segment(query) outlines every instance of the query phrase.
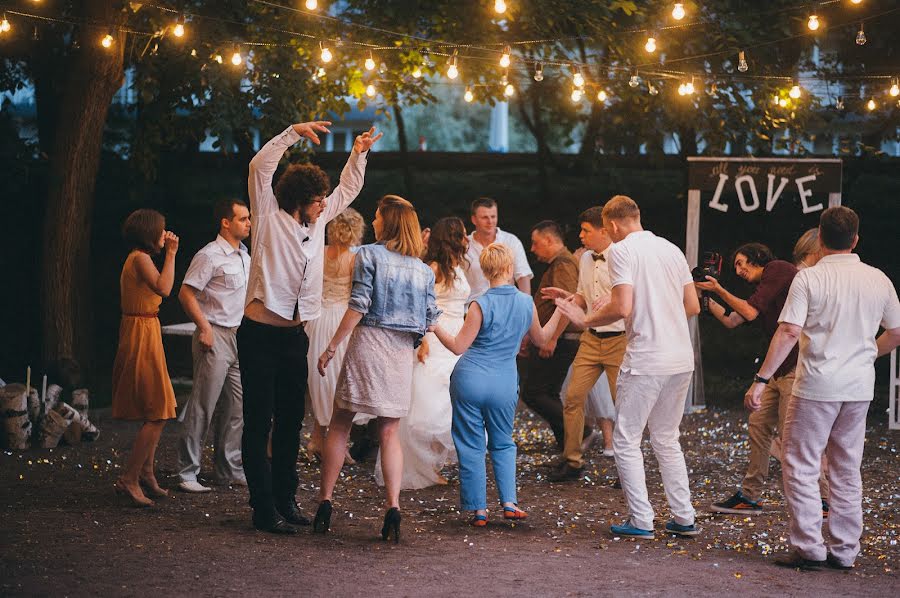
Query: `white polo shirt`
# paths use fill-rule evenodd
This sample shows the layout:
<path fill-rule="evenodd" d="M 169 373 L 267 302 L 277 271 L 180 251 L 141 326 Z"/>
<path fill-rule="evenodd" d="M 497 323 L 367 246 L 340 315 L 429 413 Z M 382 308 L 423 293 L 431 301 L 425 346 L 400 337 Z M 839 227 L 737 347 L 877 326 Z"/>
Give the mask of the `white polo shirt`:
<path fill-rule="evenodd" d="M 888 277 L 879 270 L 862 263 L 857 254 L 834 254 L 823 257 L 816 265 L 800 271 L 794 279 L 779 321 L 803 327 L 799 342 L 799 356 L 793 394 L 804 399 L 822 401 L 871 401 L 874 393 L 875 373 L 874 362 L 877 355 L 876 336 L 880 325 L 887 329 L 900 327 L 900 307 L 896 290 Z"/>
<path fill-rule="evenodd" d="M 683 253 L 677 246 L 649 231 L 632 232 L 610 248 L 608 261 L 612 287 L 630 284 L 633 288 L 633 305 L 631 315 L 625 319 L 627 345 L 621 369 L 636 375 L 670 375 L 694 371 L 694 355 L 684 305 L 684 286 L 693 284 L 691 273 Z"/>
<path fill-rule="evenodd" d="M 474 232 L 468 236 L 468 247 L 466 255 L 469 263 L 465 274 L 471 290 L 467 303 L 478 297 L 488 290 L 490 283 L 485 277 L 481 269 L 479 259 L 484 247 L 474 239 Z M 513 284 L 522 277 L 533 278 L 533 273 L 529 265 L 524 248 L 520 240 L 514 235 L 501 230 L 497 227 L 495 242 L 506 246 L 512 251 L 514 262 L 514 274 L 509 283 Z"/>
<path fill-rule="evenodd" d="M 246 247 L 242 242 L 237 250 L 221 236 L 217 235 L 216 240 L 206 245 L 194 255 L 182 283 L 198 291 L 196 297 L 202 312 L 210 324 L 229 328 L 239 326 L 243 317 L 248 275 L 250 268 L 251 260 Z"/>
<path fill-rule="evenodd" d="M 580 258 L 578 283 L 576 294 L 581 295 L 587 304 L 587 312 L 592 311 L 591 307 L 596 300 L 610 295 L 612 288 L 608 266 L 609 252 L 613 245 L 612 244 L 599 254 L 589 251 L 585 251 Z M 599 332 L 621 332 L 625 330 L 624 320 L 619 320 L 608 325 L 592 327 Z"/>

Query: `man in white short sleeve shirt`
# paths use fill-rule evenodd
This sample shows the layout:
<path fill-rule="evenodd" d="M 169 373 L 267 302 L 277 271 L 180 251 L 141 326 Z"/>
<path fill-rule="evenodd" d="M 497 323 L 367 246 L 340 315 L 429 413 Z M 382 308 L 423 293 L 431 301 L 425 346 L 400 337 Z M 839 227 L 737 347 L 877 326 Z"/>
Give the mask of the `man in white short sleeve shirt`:
<path fill-rule="evenodd" d="M 497 227 L 498 217 L 497 203 L 494 199 L 484 197 L 475 200 L 471 207 L 471 221 L 475 229 L 468 237 L 468 247 L 467 252 L 468 266 L 465 273 L 471 289 L 468 303 L 484 293 L 490 286 L 480 267 L 479 258 L 484 248 L 495 242 L 505 245 L 511 250 L 514 260 L 514 272 L 509 284 L 514 284 L 524 293 L 531 294 L 530 282 L 533 277 L 533 273 L 528 263 L 527 256 L 520 240 L 514 235 L 501 230 Z"/>
<path fill-rule="evenodd" d="M 602 213 L 603 223 L 613 241 L 608 260 L 612 291 L 609 302 L 587 316 L 573 299 L 556 299 L 565 315 L 577 323 L 590 327 L 610 324 L 624 317 L 627 342 L 617 381 L 616 418 L 613 443 L 617 468 L 631 517 L 622 524 L 610 526 L 612 534 L 652 540 L 654 513 L 648 498 L 641 444 L 644 429 L 649 427 L 651 443 L 656 456 L 673 519 L 666 524 L 666 532 L 684 536 L 696 536 L 695 513 L 691 503 L 687 470 L 679 439 L 679 428 L 694 366 L 694 356 L 687 319 L 700 313 L 699 301 L 685 256 L 674 244 L 642 229 L 638 205 L 630 198 L 618 194 L 605 204 Z"/>
<path fill-rule="evenodd" d="M 851 569 L 859 553 L 862 528 L 862 500 L 861 469 L 867 410 L 873 397 L 875 377 L 874 360 L 900 345 L 900 304 L 893 283 L 881 271 L 862 263 L 852 252 L 858 241 L 859 218 L 853 210 L 840 206 L 826 209 L 820 218 L 819 237 L 824 257 L 814 266 L 800 271 L 795 277 L 779 319 L 780 325 L 770 344 L 767 356 L 744 400 L 750 410 L 759 409 L 764 386 L 799 339 L 800 349 L 793 395 L 786 414 L 783 435 L 783 479 L 790 517 L 789 534 L 792 553 L 776 560 L 776 565 L 813 571 L 825 566 L 838 569 Z M 818 485 L 819 467 L 823 453 L 828 456 L 830 489 L 829 543 L 824 542 Z M 875 339 L 880 325 L 886 331 Z"/>
<path fill-rule="evenodd" d="M 219 482 L 246 486 L 241 457 L 241 441 L 243 428 L 242 393 L 236 335 L 243 316 L 250 262 L 247 247 L 242 243 L 250 234 L 250 213 L 245 203 L 239 200 L 222 200 L 215 205 L 214 216 L 219 225 L 218 237 L 201 249 L 192 259 L 179 292 L 179 299 L 186 313 L 197 326 L 192 339 L 193 383 L 191 395 L 181 414 L 182 430 L 178 445 L 178 489 L 188 492 L 209 492 L 210 488 L 199 483 L 203 442 L 217 406 L 221 398 L 220 414 L 215 428 L 214 477 Z"/>

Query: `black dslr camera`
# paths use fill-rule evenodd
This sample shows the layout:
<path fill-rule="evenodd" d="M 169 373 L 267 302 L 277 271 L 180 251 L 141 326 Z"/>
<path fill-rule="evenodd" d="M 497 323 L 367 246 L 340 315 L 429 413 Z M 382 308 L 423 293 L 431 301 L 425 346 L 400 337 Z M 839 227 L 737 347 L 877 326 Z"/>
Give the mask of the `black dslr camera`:
<path fill-rule="evenodd" d="M 722 264 L 723 260 L 722 256 L 716 252 L 704 252 L 700 264 L 691 271 L 694 282 L 708 282 L 706 278 L 708 276 L 719 279 L 721 275 Z M 701 294 L 701 308 L 703 312 L 709 312 L 709 293 L 704 290 Z"/>

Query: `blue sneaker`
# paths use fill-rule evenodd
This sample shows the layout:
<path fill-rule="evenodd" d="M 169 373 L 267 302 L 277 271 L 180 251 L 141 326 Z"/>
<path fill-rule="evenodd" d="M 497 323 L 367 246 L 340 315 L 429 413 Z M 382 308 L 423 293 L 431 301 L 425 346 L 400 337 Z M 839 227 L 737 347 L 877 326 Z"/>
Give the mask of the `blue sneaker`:
<path fill-rule="evenodd" d="M 687 525 L 679 524 L 673 520 L 670 520 L 665 527 L 666 531 L 672 534 L 685 537 L 690 537 L 697 536 L 700 531 L 695 524 Z"/>
<path fill-rule="evenodd" d="M 655 535 L 653 530 L 648 530 L 635 527 L 631 523 L 629 519 L 622 524 L 610 526 L 610 530 L 614 535 L 638 538 L 641 539 L 654 539 Z"/>

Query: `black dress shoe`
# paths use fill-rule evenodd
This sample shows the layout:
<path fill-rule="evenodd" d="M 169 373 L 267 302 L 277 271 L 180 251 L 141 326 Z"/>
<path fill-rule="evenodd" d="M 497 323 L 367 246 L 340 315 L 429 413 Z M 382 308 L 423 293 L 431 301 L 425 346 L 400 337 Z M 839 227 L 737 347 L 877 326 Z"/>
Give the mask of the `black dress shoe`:
<path fill-rule="evenodd" d="M 302 526 L 307 526 L 311 523 L 309 519 L 302 515 L 294 500 L 290 498 L 290 500 L 278 502 L 275 507 L 278 514 L 289 524 Z"/>
<path fill-rule="evenodd" d="M 547 476 L 550 482 L 559 482 L 576 481 L 581 479 L 584 473 L 584 467 L 572 467 L 568 462 L 564 462 Z"/>
<path fill-rule="evenodd" d="M 853 565 L 849 565 L 849 566 L 841 564 L 831 553 L 827 553 L 826 559 L 825 563 L 828 568 L 839 570 L 851 570 L 855 567 Z"/>
<path fill-rule="evenodd" d="M 287 522 L 279 515 L 275 513 L 269 516 L 258 515 L 254 512 L 253 521 L 253 525 L 257 530 L 275 534 L 289 535 L 298 533 L 298 530 Z"/>
<path fill-rule="evenodd" d="M 797 569 L 801 571 L 821 571 L 826 564 L 826 561 L 810 560 L 802 557 L 796 553 L 791 553 L 791 554 L 775 559 L 775 564 L 781 567 Z"/>

